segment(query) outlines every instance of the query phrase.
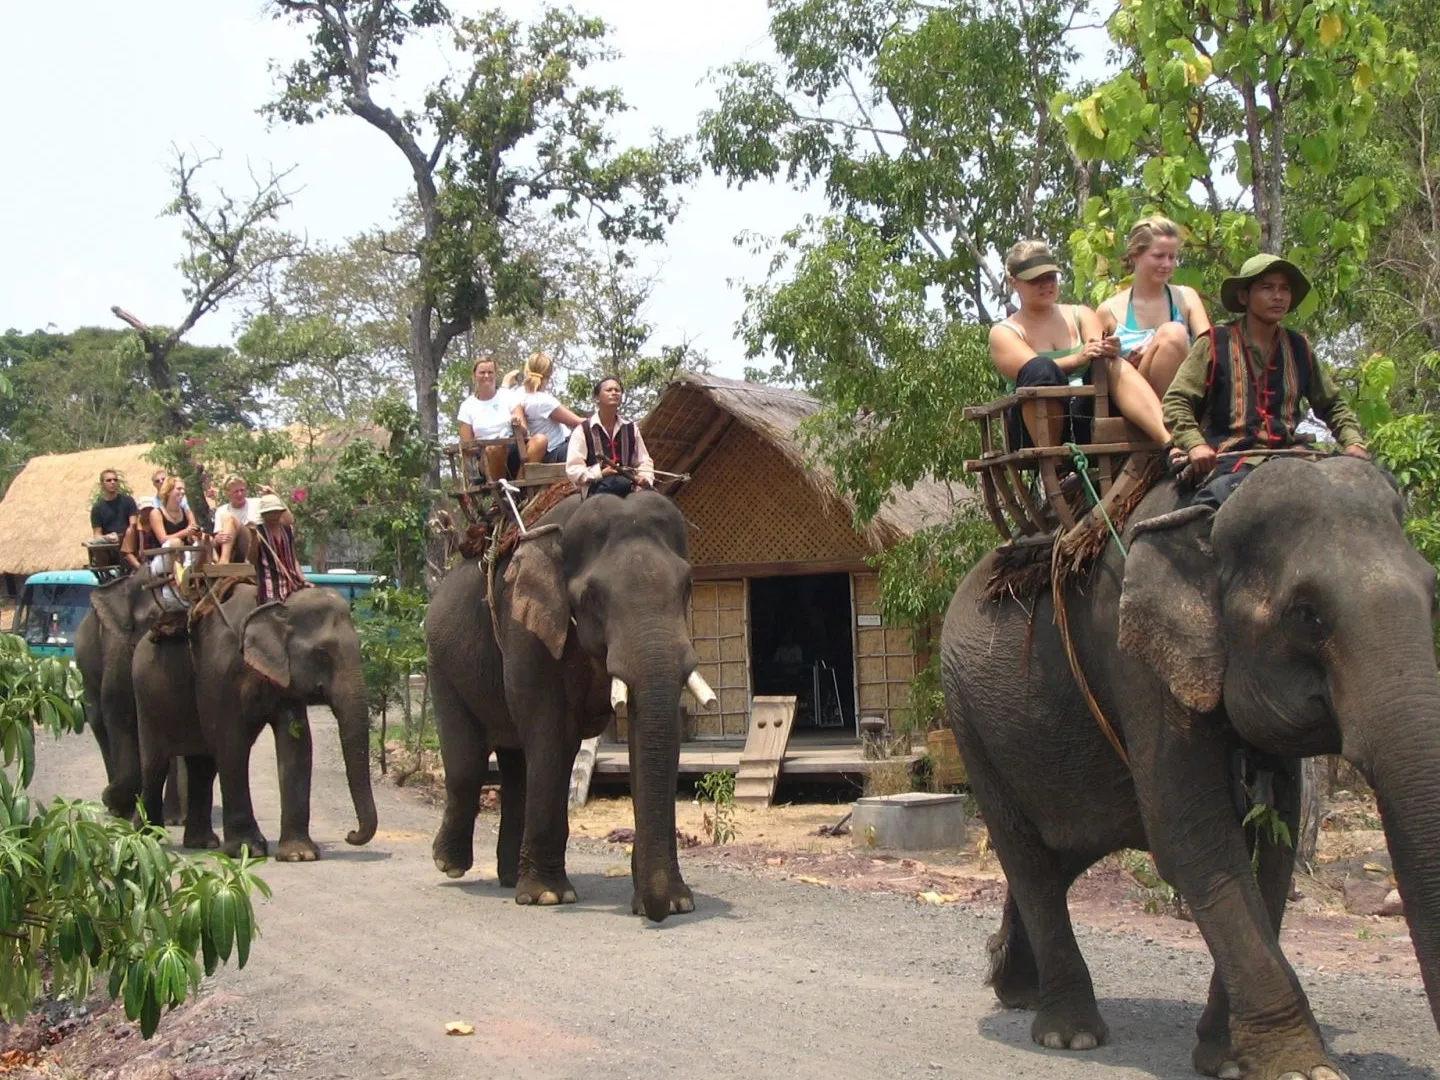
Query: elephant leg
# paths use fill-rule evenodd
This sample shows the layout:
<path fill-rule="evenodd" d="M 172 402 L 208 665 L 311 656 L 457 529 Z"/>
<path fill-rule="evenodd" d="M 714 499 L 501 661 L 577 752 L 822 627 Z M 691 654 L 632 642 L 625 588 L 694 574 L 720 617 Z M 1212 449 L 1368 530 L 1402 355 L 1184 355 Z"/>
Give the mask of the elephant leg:
<path fill-rule="evenodd" d="M 1237 1061 L 1240 1075 L 1270 1079 L 1290 1072 L 1308 1076 L 1318 1068 L 1336 1069 L 1295 973 L 1279 947 L 1272 907 L 1254 876 L 1245 833 L 1236 815 L 1230 779 L 1231 743 L 1216 724 L 1196 725 L 1188 714 L 1166 717 L 1165 724 L 1126 724 L 1127 731 L 1143 731 L 1130 755 L 1147 766 L 1134 772 L 1137 793 L 1159 872 L 1188 902 L 1215 961 L 1218 984 L 1223 988 L 1233 1057 L 1226 1053 L 1218 1035 L 1220 1008 L 1208 1009 L 1195 1057 L 1218 1071 L 1229 1061 Z M 1277 890 L 1288 885 L 1287 857 L 1277 856 L 1267 872 L 1272 879 L 1267 888 Z"/>
<path fill-rule="evenodd" d="M 986 981 L 994 990 L 999 1001 L 1008 1008 L 1031 1010 L 1039 1008 L 1039 969 L 1016 902 L 1008 890 L 1000 927 L 987 943 L 990 960 L 990 970 Z"/>
<path fill-rule="evenodd" d="M 1242 1075 L 1238 1058 L 1231 1044 L 1229 999 L 1217 968 L 1212 975 L 1207 1005 L 1197 1026 L 1197 1043 L 1192 1058 L 1195 1069 L 1202 1074 L 1236 1080 Z M 1292 882 L 1296 854 L 1293 845 L 1272 843 L 1267 832 L 1251 826 L 1246 833 L 1246 849 L 1260 852 L 1256 877 L 1273 933 L 1278 939 Z M 1301 797 L 1301 773 L 1298 761 L 1287 761 L 1274 778 L 1275 809 L 1289 829 L 1292 840 L 1298 838 Z"/>
<path fill-rule="evenodd" d="M 497 846 L 497 869 L 500 886 L 508 888 L 516 887 L 519 879 L 520 852 L 524 833 L 526 797 L 526 765 L 523 751 L 513 748 L 498 748 L 496 752 L 501 784 L 500 796 L 501 813 Z"/>
<path fill-rule="evenodd" d="M 1057 852 L 1047 846 L 1035 825 L 1015 809 L 1016 801 L 975 740 L 965 741 L 969 777 L 986 815 L 991 841 L 1006 874 L 1008 892 L 1001 928 L 991 940 L 992 983 L 1001 1002 L 1009 1006 L 1036 1008 L 1031 1035 L 1036 1043 L 1051 1049 L 1088 1050 L 1108 1041 L 1108 1028 L 1098 1011 L 1091 977 L 1073 932 L 1067 901 L 1069 885 L 1095 860 L 1077 853 Z"/>
<path fill-rule="evenodd" d="M 221 851 L 232 857 L 239 857 L 242 847 L 248 847 L 252 856 L 268 855 L 268 844 L 256 821 L 250 787 L 249 760 L 253 740 L 246 725 L 237 713 L 239 706 L 225 695 L 210 692 L 200 699 L 200 716 L 220 718 L 210 725 L 214 747 L 214 759 L 220 781 L 224 840 Z"/>
<path fill-rule="evenodd" d="M 184 759 L 185 765 L 187 810 L 182 844 L 187 849 L 217 849 L 221 842 L 212 828 L 213 787 L 216 771 L 214 759 L 207 755 L 186 755 Z"/>
<path fill-rule="evenodd" d="M 116 816 L 128 818 L 134 814 L 143 785 L 133 688 L 127 676 L 123 687 L 106 692 L 102 690 L 102 703 L 110 745 L 111 770 L 108 783 L 102 795 L 102 801 L 109 811 Z"/>
<path fill-rule="evenodd" d="M 161 812 L 166 826 L 183 824 L 183 811 L 186 801 L 186 778 L 182 770 L 181 758 L 172 758 L 169 763 L 161 805 Z"/>
<path fill-rule="evenodd" d="M 171 760 L 168 745 L 161 739 L 146 739 L 141 747 L 141 795 L 136 808 L 136 819 L 158 825 L 163 823 L 163 795 Z"/>
<path fill-rule="evenodd" d="M 281 802 L 281 831 L 275 858 L 280 861 L 305 862 L 320 859 L 320 851 L 309 836 L 311 783 L 313 763 L 312 736 L 304 706 L 290 706 L 280 710 L 272 724 L 275 740 Z"/>
<path fill-rule="evenodd" d="M 542 703 L 537 715 L 554 717 L 563 730 L 544 740 L 544 752 L 539 752 L 534 743 L 525 754 L 526 778 L 524 824 L 519 863 L 519 878 L 516 888 L 516 903 L 552 905 L 576 902 L 577 894 L 565 871 L 565 854 L 568 841 L 568 792 L 571 766 L 580 744 L 578 729 L 563 712 L 565 705 L 562 687 L 550 687 L 552 700 Z"/>
<path fill-rule="evenodd" d="M 431 692 L 445 773 L 446 801 L 441 823 L 432 844 L 432 855 L 436 868 L 451 878 L 461 878 L 473 865 L 474 828 L 479 806 L 479 796 L 488 768 L 489 749 L 483 726 L 456 692 L 438 673 L 432 673 Z"/>

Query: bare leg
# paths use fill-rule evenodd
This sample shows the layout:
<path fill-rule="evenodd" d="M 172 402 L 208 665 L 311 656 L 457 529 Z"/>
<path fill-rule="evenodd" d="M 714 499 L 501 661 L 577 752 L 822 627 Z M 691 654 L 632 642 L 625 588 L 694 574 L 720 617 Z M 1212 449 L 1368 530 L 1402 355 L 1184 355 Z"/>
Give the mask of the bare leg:
<path fill-rule="evenodd" d="M 548 448 L 548 437 L 543 435 L 532 435 L 526 444 L 524 458 L 527 463 L 541 463 Z"/>
<path fill-rule="evenodd" d="M 1149 439 L 1161 444 L 1169 442 L 1170 436 L 1164 422 L 1160 398 L 1142 375 L 1123 359 L 1116 358 L 1108 361 L 1110 380 L 1113 395 L 1122 415 L 1142 430 Z"/>
<path fill-rule="evenodd" d="M 492 446 L 484 448 L 484 471 L 487 479 L 492 482 L 508 476 L 507 458 L 508 446 Z"/>
<path fill-rule="evenodd" d="M 1158 396 L 1162 397 L 1168 389 L 1190 348 L 1189 336 L 1186 328 L 1177 322 L 1169 322 L 1159 328 L 1146 347 L 1136 367 Z"/>

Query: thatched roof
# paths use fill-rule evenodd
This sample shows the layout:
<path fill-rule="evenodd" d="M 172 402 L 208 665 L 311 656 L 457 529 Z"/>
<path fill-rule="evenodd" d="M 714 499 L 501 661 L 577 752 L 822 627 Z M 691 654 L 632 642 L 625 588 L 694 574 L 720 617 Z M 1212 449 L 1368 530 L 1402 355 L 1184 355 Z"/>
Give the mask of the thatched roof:
<path fill-rule="evenodd" d="M 90 508 L 98 495 L 100 471 L 113 468 L 121 474 L 123 484 L 142 505 L 154 495 L 150 479 L 157 466 L 147 458 L 154 443 L 143 443 L 32 458 L 14 479 L 0 504 L 0 573 L 25 575 L 45 570 L 80 569 L 89 564 L 83 542 L 91 537 Z M 389 434 L 369 426 L 310 433 L 295 426 L 288 430 L 299 452 L 316 456 L 327 465 L 333 465 L 345 445 L 361 437 L 383 446 Z M 281 468 L 294 464 L 287 460 Z"/>
<path fill-rule="evenodd" d="M 695 473 L 736 423 L 779 452 L 824 502 L 850 517 L 854 508 L 838 494 L 831 471 L 808 456 L 797 430 L 802 421 L 820 409 L 817 400 L 799 391 L 709 375 L 684 374 L 669 385 L 639 426 L 658 470 Z M 922 480 L 909 490 L 896 490 L 860 536 L 873 551 L 880 551 L 922 528 L 948 521 L 957 507 L 976 501 L 976 495 L 968 487 Z"/>
<path fill-rule="evenodd" d="M 100 471 L 114 468 L 137 500 L 154 496 L 150 478 L 156 467 L 146 456 L 154 444 L 138 444 L 32 458 L 12 482 L 0 506 L 0 573 L 27 574 L 45 570 L 79 569 L 89 564 L 82 543 L 91 537 L 90 508 L 98 492 Z"/>

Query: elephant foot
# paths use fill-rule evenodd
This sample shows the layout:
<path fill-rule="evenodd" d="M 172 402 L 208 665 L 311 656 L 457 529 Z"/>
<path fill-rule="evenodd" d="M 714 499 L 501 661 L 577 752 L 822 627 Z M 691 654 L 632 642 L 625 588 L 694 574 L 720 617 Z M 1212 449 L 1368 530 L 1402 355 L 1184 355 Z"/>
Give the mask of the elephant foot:
<path fill-rule="evenodd" d="M 648 908 L 642 893 L 637 889 L 632 896 L 632 914 L 646 916 L 657 922 L 672 914 L 684 914 L 691 913 L 696 909 L 692 891 L 682 880 L 668 886 L 660 902 L 656 904 L 654 913 Z"/>
<path fill-rule="evenodd" d="M 1099 1015 L 1093 1001 L 1085 1005 L 1046 1006 L 1040 1009 L 1032 1025 L 1032 1040 L 1048 1049 L 1079 1051 L 1093 1049 L 1108 1041 L 1108 1028 Z"/>
<path fill-rule="evenodd" d="M 436 837 L 432 845 L 432 856 L 436 868 L 450 878 L 457 879 L 463 876 L 473 865 L 473 841 L 462 844 L 449 839 L 442 830 Z"/>
<path fill-rule="evenodd" d="M 279 842 L 274 858 L 279 861 L 286 862 L 313 862 L 319 860 L 321 856 L 319 848 L 307 837 L 283 839 Z"/>
<path fill-rule="evenodd" d="M 218 849 L 221 845 L 220 837 L 212 830 L 206 830 L 202 832 L 191 832 L 187 830 L 182 839 L 182 846 L 187 849 L 204 850 L 211 850 Z"/>
<path fill-rule="evenodd" d="M 1249 1071 L 1244 1073 L 1237 1062 L 1227 1062 L 1225 1066 L 1234 1066 L 1234 1072 L 1222 1072 L 1213 1075 L 1239 1078 L 1243 1076 L 1250 1080 L 1348 1080 L 1348 1075 L 1330 1062 L 1297 1068 L 1294 1060 L 1278 1054 L 1276 1057 L 1260 1059 L 1258 1063 L 1252 1060 Z"/>
<path fill-rule="evenodd" d="M 577 900 L 577 895 L 573 886 L 565 875 L 561 874 L 558 879 L 547 881 L 538 877 L 522 878 L 516 885 L 515 900 L 517 904 L 524 905 L 553 906 L 563 904 L 574 904 Z"/>
<path fill-rule="evenodd" d="M 987 945 L 990 957 L 990 971 L 987 980 L 1002 1005 L 1015 1009 L 1033 1010 L 1039 1007 L 1039 973 L 1033 954 L 1026 939 L 1012 927 L 1002 926 L 1001 930 L 991 937 Z"/>
<path fill-rule="evenodd" d="M 518 868 L 498 868 L 498 884 L 503 888 L 515 888 L 519 882 L 519 873 Z"/>
<path fill-rule="evenodd" d="M 268 855 L 268 842 L 259 833 L 232 839 L 227 838 L 222 846 L 222 853 L 232 858 L 240 858 L 242 853 L 242 848 L 248 848 L 251 857 L 264 857 Z"/>
<path fill-rule="evenodd" d="M 178 810 L 166 810 L 163 812 L 164 826 L 180 826 L 184 824 L 184 817 L 182 812 Z"/>

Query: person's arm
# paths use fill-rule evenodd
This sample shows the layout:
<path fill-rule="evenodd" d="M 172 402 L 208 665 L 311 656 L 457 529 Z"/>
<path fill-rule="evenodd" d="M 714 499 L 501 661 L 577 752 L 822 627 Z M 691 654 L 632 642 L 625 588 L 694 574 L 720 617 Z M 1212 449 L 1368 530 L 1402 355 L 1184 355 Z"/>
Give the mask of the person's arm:
<path fill-rule="evenodd" d="M 638 426 L 634 425 L 636 463 L 635 470 L 635 479 L 642 487 L 653 487 L 655 478 L 653 461 L 646 447 Z"/>
<path fill-rule="evenodd" d="M 1119 343 L 1116 337 L 1105 332 L 1095 311 L 1084 305 L 1075 305 L 1081 340 L 1086 344 L 1077 353 L 1055 360 L 1062 371 L 1069 374 L 1097 361 L 1118 357 Z"/>
<path fill-rule="evenodd" d="M 1363 432 L 1357 415 L 1343 396 L 1328 370 L 1312 354 L 1312 373 L 1310 391 L 1308 395 L 1309 403 L 1316 413 L 1328 426 L 1342 449 L 1353 456 L 1368 458 Z"/>
<path fill-rule="evenodd" d="M 598 463 L 592 466 L 586 466 L 587 452 L 587 445 L 583 423 L 572 432 L 568 446 L 566 462 L 566 476 L 578 487 L 600 480 L 601 467 Z"/>
<path fill-rule="evenodd" d="M 151 507 L 148 512 L 148 524 L 149 530 L 157 546 L 161 545 L 166 534 L 163 524 L 163 516 L 161 510 L 157 507 Z"/>
<path fill-rule="evenodd" d="M 1180 286 L 1181 305 L 1192 340 L 1197 340 L 1209 331 L 1212 325 L 1204 306 L 1203 301 L 1195 289 L 1187 286 Z"/>
<path fill-rule="evenodd" d="M 549 418 L 569 428 L 578 428 L 583 422 L 583 418 L 562 405 L 558 405 L 549 415 Z"/>
<path fill-rule="evenodd" d="M 1100 305 L 1098 313 L 1102 334 L 1107 336 L 1113 334 L 1119 324 L 1114 309 L 1119 306 L 1120 297 L 1127 295 L 1128 289 L 1116 294 Z"/>
<path fill-rule="evenodd" d="M 127 500 L 128 506 L 125 515 L 125 529 L 118 535 L 122 536 L 129 532 L 135 525 L 139 513 L 139 509 L 134 499 L 127 495 L 122 497 Z"/>
<path fill-rule="evenodd" d="M 1213 355 L 1211 337 L 1207 334 L 1196 341 L 1181 364 L 1162 401 L 1165 424 L 1171 433 L 1174 445 L 1188 454 L 1191 450 L 1206 445 L 1199 419 L 1204 415 L 1210 369 Z"/>
<path fill-rule="evenodd" d="M 100 521 L 101 501 L 98 501 L 92 505 L 90 516 L 93 538 L 100 538 L 106 535 Z"/>
<path fill-rule="evenodd" d="M 1011 382 L 1017 381 L 1021 368 L 1036 355 L 1035 350 L 1015 332 L 1013 328 L 1003 323 L 995 323 L 989 331 L 989 344 L 992 361 L 1001 376 Z"/>

